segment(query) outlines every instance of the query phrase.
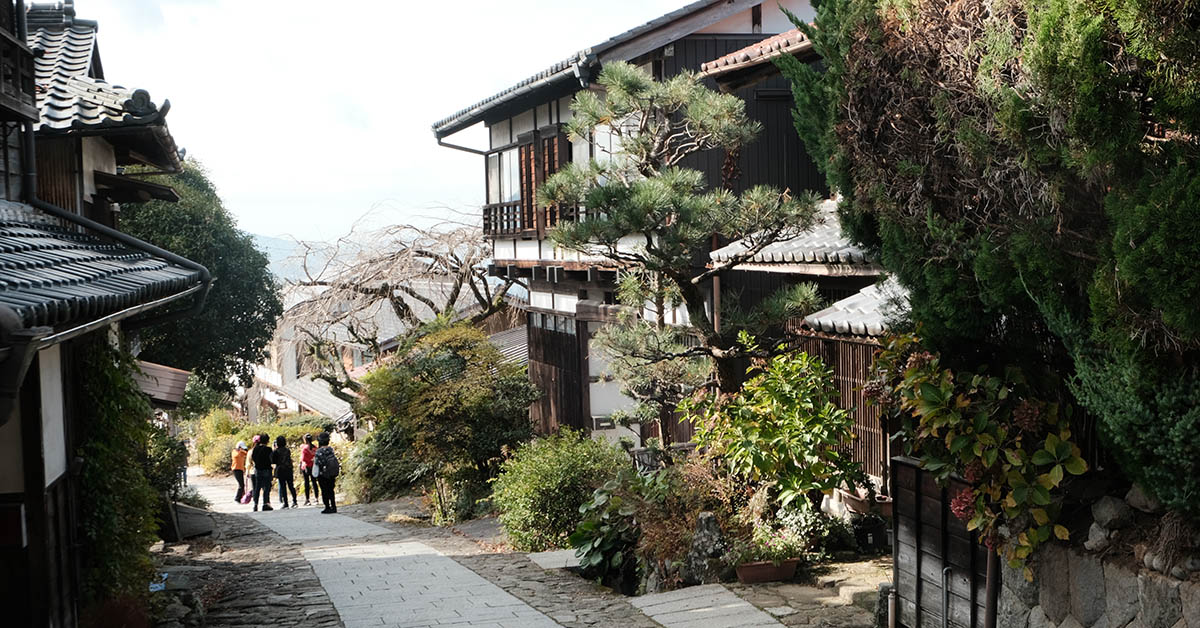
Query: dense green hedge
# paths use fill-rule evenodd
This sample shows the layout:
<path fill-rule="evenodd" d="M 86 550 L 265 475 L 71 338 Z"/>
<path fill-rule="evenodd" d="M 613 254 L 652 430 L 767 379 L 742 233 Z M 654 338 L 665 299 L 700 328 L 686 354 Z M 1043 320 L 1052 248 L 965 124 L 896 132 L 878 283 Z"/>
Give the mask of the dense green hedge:
<path fill-rule="evenodd" d="M 499 519 L 513 546 L 522 551 L 537 551 L 566 546 L 567 540 L 582 518 L 580 507 L 591 498 L 594 491 L 614 477 L 621 468 L 631 466 L 629 456 L 618 447 L 569 430 L 558 434 L 535 440 L 519 449 L 511 459 L 505 461 L 493 487 L 493 500 L 500 513 Z"/>
<path fill-rule="evenodd" d="M 82 608 L 118 599 L 144 601 L 148 593 L 148 585 L 154 574 L 148 547 L 156 541 L 158 498 L 144 472 L 151 431 L 150 420 L 153 410 L 133 379 L 134 365 L 131 355 L 108 346 L 106 334 L 96 334 L 82 350 L 83 403 L 79 404 L 85 414 L 78 453 L 83 462 L 79 495 L 81 543 L 83 549 Z"/>

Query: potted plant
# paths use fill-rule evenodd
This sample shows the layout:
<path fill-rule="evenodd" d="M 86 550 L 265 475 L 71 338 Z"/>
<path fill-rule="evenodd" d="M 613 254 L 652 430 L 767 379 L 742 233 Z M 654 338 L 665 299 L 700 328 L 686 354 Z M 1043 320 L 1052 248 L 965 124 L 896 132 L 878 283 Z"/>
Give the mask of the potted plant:
<path fill-rule="evenodd" d="M 746 584 L 792 579 L 806 549 L 803 539 L 787 529 L 761 525 L 756 527 L 751 537 L 734 544 L 732 561 L 736 566 L 736 571 L 739 582 Z"/>

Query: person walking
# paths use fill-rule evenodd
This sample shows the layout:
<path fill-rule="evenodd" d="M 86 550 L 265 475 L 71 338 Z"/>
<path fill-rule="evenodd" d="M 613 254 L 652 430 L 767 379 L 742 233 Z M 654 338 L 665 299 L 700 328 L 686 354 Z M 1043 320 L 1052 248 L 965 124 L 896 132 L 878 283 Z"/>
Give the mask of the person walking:
<path fill-rule="evenodd" d="M 340 471 L 340 464 L 333 449 L 329 444 L 330 436 L 328 432 L 323 432 L 318 437 L 319 446 L 314 455 L 314 462 L 323 502 L 325 507 L 320 513 L 325 514 L 331 514 L 337 512 L 334 490 L 335 480 Z"/>
<path fill-rule="evenodd" d="M 272 461 L 275 466 L 275 476 L 279 483 L 279 496 L 282 503 L 282 508 L 288 508 L 288 492 L 289 488 L 292 498 L 292 508 L 297 507 L 297 494 L 294 484 L 293 462 L 290 451 L 287 447 L 286 438 L 283 434 L 276 438 L 275 447 L 272 456 Z"/>
<path fill-rule="evenodd" d="M 244 441 L 239 441 L 232 452 L 232 462 L 231 466 L 233 474 L 237 482 L 238 487 L 234 501 L 240 503 L 245 492 L 245 477 L 247 454 L 247 447 Z"/>
<path fill-rule="evenodd" d="M 301 449 L 301 470 L 304 480 L 304 490 L 306 498 L 305 506 L 310 505 L 310 485 L 311 483 L 312 496 L 320 502 L 320 489 L 316 477 L 313 473 L 315 452 L 317 448 L 313 442 L 313 438 L 311 434 L 305 434 L 303 438 L 304 442 Z"/>
<path fill-rule="evenodd" d="M 272 481 L 272 450 L 269 444 L 270 440 L 268 434 L 260 434 L 257 443 L 250 455 L 254 466 L 254 493 L 253 497 L 254 511 L 258 511 L 260 494 L 262 498 L 262 511 L 268 511 L 274 510 L 270 504 L 270 496 Z"/>

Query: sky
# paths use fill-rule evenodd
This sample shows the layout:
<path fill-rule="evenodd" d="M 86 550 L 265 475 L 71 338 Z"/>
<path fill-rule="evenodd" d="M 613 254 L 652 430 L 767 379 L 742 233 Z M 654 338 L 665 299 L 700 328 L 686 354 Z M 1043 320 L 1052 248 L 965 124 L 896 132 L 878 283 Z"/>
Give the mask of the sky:
<path fill-rule="evenodd" d="M 687 0 L 606 0 L 603 11 L 582 0 L 339 1 L 191 0 L 75 0 L 77 17 L 99 21 L 99 48 L 107 81 L 128 87 L 146 89 L 157 103 L 170 99 L 169 127 L 178 144 L 207 168 L 226 205 L 245 232 L 310 240 L 331 240 L 357 229 L 404 223 L 428 224 L 453 217 L 477 218 L 483 199 L 483 157 L 438 146 L 431 130 L 432 123 L 508 87 L 573 53 L 686 4 Z M 477 128 L 453 136 L 450 141 L 483 148 L 487 137 Z"/>

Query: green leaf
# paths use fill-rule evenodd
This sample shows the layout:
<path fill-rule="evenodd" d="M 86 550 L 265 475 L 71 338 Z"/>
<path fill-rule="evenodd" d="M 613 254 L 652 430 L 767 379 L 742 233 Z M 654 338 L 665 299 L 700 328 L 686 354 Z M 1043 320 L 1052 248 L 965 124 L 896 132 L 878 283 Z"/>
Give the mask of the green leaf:
<path fill-rule="evenodd" d="M 1065 470 L 1073 475 L 1080 475 L 1086 472 L 1088 468 L 1087 463 L 1081 458 L 1077 456 L 1073 456 L 1064 463 Z"/>
<path fill-rule="evenodd" d="M 970 443 L 970 436 L 966 435 L 960 435 L 955 437 L 950 445 L 949 450 L 953 453 L 957 453 Z"/>
<path fill-rule="evenodd" d="M 921 397 L 939 405 L 944 402 L 941 389 L 929 382 L 924 382 L 920 385 L 919 389 Z"/>
<path fill-rule="evenodd" d="M 1039 449 L 1033 453 L 1031 460 L 1035 465 L 1050 465 L 1058 461 L 1052 453 L 1044 449 Z"/>
<path fill-rule="evenodd" d="M 1043 486 L 1038 485 L 1038 486 L 1033 487 L 1032 495 L 1032 499 L 1035 504 L 1042 505 L 1047 505 L 1051 503 L 1049 491 Z"/>
<path fill-rule="evenodd" d="M 1063 465 L 1056 465 L 1050 469 L 1049 475 L 1055 486 L 1061 483 L 1063 476 Z"/>
<path fill-rule="evenodd" d="M 1049 517 L 1044 508 L 1036 508 L 1031 511 L 1032 516 L 1037 524 L 1042 525 L 1049 523 Z"/>

